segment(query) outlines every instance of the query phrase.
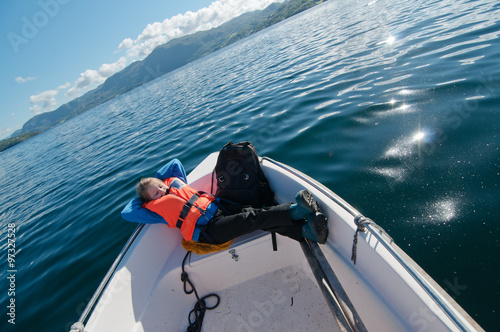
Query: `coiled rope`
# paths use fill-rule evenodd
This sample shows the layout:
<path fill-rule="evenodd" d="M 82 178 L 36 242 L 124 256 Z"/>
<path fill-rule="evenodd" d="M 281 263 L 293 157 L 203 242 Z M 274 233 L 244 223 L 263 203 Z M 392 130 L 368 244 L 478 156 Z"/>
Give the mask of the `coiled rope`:
<path fill-rule="evenodd" d="M 359 215 L 354 218 L 354 221 L 357 226 L 356 233 L 355 231 L 353 242 L 352 253 L 351 260 L 352 260 L 355 265 L 356 263 L 357 251 L 358 233 L 361 232 L 365 232 L 366 230 L 366 226 L 364 225 L 371 224 L 375 224 L 372 220 L 361 215 Z"/>
<path fill-rule="evenodd" d="M 194 293 L 197 299 L 197 301 L 193 309 L 188 316 L 189 325 L 186 332 L 200 332 L 202 327 L 203 320 L 205 315 L 205 311 L 214 309 L 218 306 L 220 302 L 220 298 L 217 294 L 213 293 L 200 298 L 194 285 L 190 279 L 185 271 L 185 265 L 187 258 L 191 255 L 191 251 L 188 251 L 185 256 L 182 263 L 182 267 L 181 280 L 184 284 L 183 287 L 186 294 Z M 216 300 L 216 303 L 212 306 L 207 306 L 205 300 L 213 296 Z M 191 289 L 187 289 L 188 284 Z"/>

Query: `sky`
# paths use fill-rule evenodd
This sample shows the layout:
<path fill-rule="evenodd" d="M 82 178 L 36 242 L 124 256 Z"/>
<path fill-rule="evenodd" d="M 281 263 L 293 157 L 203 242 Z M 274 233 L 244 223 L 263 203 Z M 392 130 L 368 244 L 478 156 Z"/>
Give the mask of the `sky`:
<path fill-rule="evenodd" d="M 121 70 L 134 61 L 143 59 L 157 46 L 178 37 L 217 26 L 245 12 L 264 8 L 274 2 L 283 2 L 284 0 L 140 0 L 21 0 L 21 1 L 0 1 L 0 48 L 1 52 L 0 99 L 0 139 L 7 138 L 34 115 L 53 110 L 103 83 L 107 77 Z"/>

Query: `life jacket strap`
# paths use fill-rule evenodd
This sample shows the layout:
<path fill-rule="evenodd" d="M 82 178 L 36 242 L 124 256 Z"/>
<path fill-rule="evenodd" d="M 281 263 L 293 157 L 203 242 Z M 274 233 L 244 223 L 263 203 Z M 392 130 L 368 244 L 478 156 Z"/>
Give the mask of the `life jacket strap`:
<path fill-rule="evenodd" d="M 200 197 L 198 194 L 194 194 L 189 200 L 183 207 L 178 220 L 177 219 L 176 227 L 180 229 L 189 211 L 194 204 L 198 199 Z"/>

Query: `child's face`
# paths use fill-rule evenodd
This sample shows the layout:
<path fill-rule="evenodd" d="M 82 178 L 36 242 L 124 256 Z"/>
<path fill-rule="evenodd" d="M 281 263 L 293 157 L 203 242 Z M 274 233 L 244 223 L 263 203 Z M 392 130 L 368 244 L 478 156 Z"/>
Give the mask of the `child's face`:
<path fill-rule="evenodd" d="M 155 179 L 147 186 L 146 191 L 148 196 L 151 200 L 155 200 L 165 195 L 168 188 L 161 180 L 157 179 Z"/>

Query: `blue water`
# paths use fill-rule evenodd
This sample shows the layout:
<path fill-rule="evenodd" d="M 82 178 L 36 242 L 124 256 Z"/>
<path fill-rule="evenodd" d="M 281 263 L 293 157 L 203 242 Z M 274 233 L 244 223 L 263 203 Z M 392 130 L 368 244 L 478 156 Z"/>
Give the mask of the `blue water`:
<path fill-rule="evenodd" d="M 171 158 L 179 158 L 189 172 L 207 155 L 229 141 L 251 140 L 260 153 L 289 164 L 322 182 L 388 231 L 398 245 L 431 275 L 484 329 L 494 331 L 499 325 L 500 294 L 499 257 L 500 140 L 498 136 L 500 97 L 500 4 L 496 1 L 364 1 L 332 0 L 314 8 L 120 96 L 0 154 L 0 275 L 1 331 L 64 331 L 76 320 L 136 225 L 121 220 L 119 212 L 134 195 L 133 185 L 142 176 L 151 175 Z M 9 241 L 15 233 L 15 265 L 8 266 Z M 15 299 L 15 326 L 8 322 L 9 300 Z M 15 296 L 9 293 L 11 269 L 15 275 Z"/>

